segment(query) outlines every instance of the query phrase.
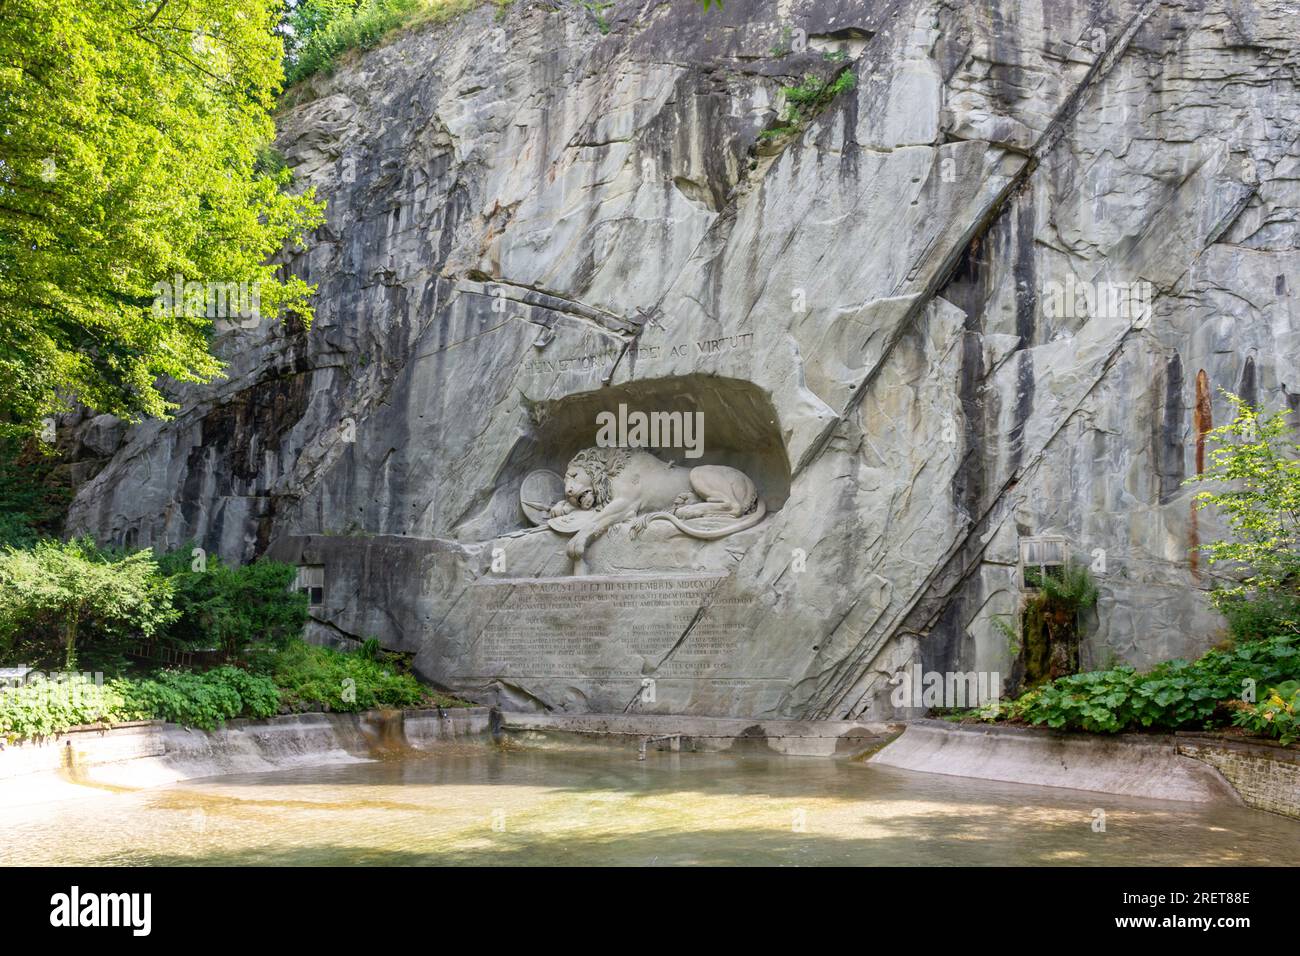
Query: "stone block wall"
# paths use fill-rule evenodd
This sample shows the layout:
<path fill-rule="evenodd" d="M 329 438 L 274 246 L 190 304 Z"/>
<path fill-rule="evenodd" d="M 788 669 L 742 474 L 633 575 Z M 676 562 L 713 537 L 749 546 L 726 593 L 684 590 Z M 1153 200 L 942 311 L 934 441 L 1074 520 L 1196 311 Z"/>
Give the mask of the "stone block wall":
<path fill-rule="evenodd" d="M 1208 737 L 1179 735 L 1178 752 L 1211 765 L 1222 774 L 1249 807 L 1300 819 L 1300 748 L 1263 743 L 1229 741 Z"/>

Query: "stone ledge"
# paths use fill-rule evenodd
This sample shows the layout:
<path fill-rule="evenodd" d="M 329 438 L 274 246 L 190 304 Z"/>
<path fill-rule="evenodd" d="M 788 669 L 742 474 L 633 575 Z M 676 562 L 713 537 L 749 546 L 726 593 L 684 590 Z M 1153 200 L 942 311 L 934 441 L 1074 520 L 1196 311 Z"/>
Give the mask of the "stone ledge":
<path fill-rule="evenodd" d="M 0 748 L 0 783 L 23 787 L 27 780 L 58 778 L 69 782 L 128 787 L 152 786 L 196 777 L 231 773 L 262 772 L 297 766 L 321 765 L 369 759 L 373 751 L 397 745 L 419 749 L 437 739 L 487 733 L 490 715 L 485 707 L 331 713 L 313 712 L 258 719 L 237 718 L 210 732 L 157 721 L 75 728 L 37 740 L 26 740 Z"/>
<path fill-rule="evenodd" d="M 161 721 L 139 721 L 111 726 L 103 724 L 81 726 L 41 738 L 26 739 L 0 747 L 0 781 L 33 774 L 55 772 L 159 756 L 165 752 L 162 735 L 165 724 Z"/>
<path fill-rule="evenodd" d="M 869 759 L 874 764 L 921 772 L 1183 802 L 1240 804 L 1244 802 L 1226 779 L 1213 767 L 1179 753 L 1174 734 L 1097 736 L 1028 727 L 957 725 L 929 719 L 910 722 L 902 735 Z"/>
<path fill-rule="evenodd" d="M 572 740 L 573 736 L 608 745 L 637 746 L 644 737 L 679 736 L 681 750 L 703 752 L 766 752 L 792 756 L 858 755 L 885 744 L 902 730 L 902 725 L 851 721 L 810 721 L 720 718 L 654 714 L 594 714 L 566 715 L 507 712 L 501 715 L 501 729 L 527 741 L 542 742 L 549 735 Z"/>

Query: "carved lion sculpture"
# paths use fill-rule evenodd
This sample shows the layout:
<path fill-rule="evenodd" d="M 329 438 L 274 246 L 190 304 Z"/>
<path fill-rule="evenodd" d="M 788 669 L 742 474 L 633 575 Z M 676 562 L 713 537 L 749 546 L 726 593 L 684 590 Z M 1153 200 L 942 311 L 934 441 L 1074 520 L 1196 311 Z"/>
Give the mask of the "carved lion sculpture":
<path fill-rule="evenodd" d="M 646 451 L 620 448 L 585 448 L 572 459 L 564 477 L 564 498 L 549 509 L 553 518 L 580 510 L 599 509 L 597 518 L 574 535 L 565 551 L 572 560 L 580 563 L 590 542 L 619 522 L 632 520 L 634 535 L 654 521 L 668 521 L 683 533 L 702 540 L 716 540 L 756 525 L 764 517 L 766 509 L 752 480 L 741 471 L 727 466 L 704 465 L 686 469 L 664 462 Z M 703 529 L 690 526 L 682 520 L 710 515 L 728 515 L 744 519 L 724 527 Z"/>

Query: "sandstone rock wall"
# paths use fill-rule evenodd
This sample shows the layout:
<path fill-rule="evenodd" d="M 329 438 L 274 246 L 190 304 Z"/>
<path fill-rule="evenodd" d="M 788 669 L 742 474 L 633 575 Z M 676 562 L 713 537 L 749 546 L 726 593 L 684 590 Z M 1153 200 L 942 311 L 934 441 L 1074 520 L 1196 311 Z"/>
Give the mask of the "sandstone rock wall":
<path fill-rule="evenodd" d="M 1097 566 L 1102 597 L 1083 644 L 1084 665 L 1150 662 L 1204 650 L 1222 624 L 1203 599 L 1213 580 L 1195 548 L 1217 530 L 1181 481 L 1198 469 L 1198 438 L 1228 415 L 1221 387 L 1266 404 L 1300 407 L 1298 49 L 1295 0 L 893 0 L 731 0 L 722 11 L 664 2 L 619 2 L 605 34 L 581 6 L 517 0 L 502 19 L 487 7 L 448 26 L 415 31 L 312 82 L 280 116 L 280 147 L 298 177 L 329 199 L 328 222 L 291 267 L 318 288 L 316 324 L 235 329 L 220 340 L 230 375 L 214 387 L 188 390 L 176 420 L 131 428 L 107 467 L 78 493 L 70 525 L 110 539 L 173 545 L 190 538 L 233 561 L 268 553 L 324 567 L 329 585 L 318 628 L 416 652 L 422 674 L 480 700 L 517 708 L 846 719 L 890 716 L 888 677 L 903 665 L 1012 673 L 1012 651 L 996 618 L 1012 619 L 1022 598 L 1017 562 L 1023 536 L 1062 534 L 1075 557 Z M 596 576 L 726 573 L 728 600 L 697 613 L 667 645 L 637 643 L 634 612 L 605 623 L 630 634 L 565 674 L 482 657 L 482 592 L 497 548 L 512 579 L 568 575 L 563 539 L 520 514 L 519 481 L 537 467 L 557 471 L 592 438 L 590 411 L 619 404 L 706 411 L 708 459 L 746 469 L 774 510 L 757 528 L 705 545 L 659 531 L 643 541 L 616 527 L 589 552 Z M 856 80 L 795 136 L 764 136 L 782 125 L 783 87 L 849 70 Z M 1133 287 L 1150 283 L 1150 309 L 1062 305 L 1057 289 Z"/>

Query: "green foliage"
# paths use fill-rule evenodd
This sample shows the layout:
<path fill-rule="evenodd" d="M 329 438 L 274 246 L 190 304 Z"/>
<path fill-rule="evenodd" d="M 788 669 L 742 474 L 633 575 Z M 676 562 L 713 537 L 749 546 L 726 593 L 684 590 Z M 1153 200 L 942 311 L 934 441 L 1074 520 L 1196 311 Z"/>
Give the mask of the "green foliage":
<path fill-rule="evenodd" d="M 54 466 L 58 459 L 35 439 L 0 435 L 0 546 L 28 547 L 42 536 L 55 533 L 60 526 L 71 494 L 67 481 L 54 473 Z"/>
<path fill-rule="evenodd" d="M 349 51 L 372 49 L 395 31 L 422 24 L 443 22 L 482 5 L 486 0 L 302 0 L 288 15 L 286 73 L 288 85 L 295 84 L 317 73 L 330 71 L 340 56 Z M 493 0 L 500 10 L 504 10 L 511 0 Z"/>
<path fill-rule="evenodd" d="M 1270 688 L 1265 699 L 1257 705 L 1242 701 L 1236 702 L 1234 724 L 1261 734 L 1277 737 L 1284 746 L 1300 738 L 1300 680 L 1289 680 Z"/>
<path fill-rule="evenodd" d="M 100 550 L 88 539 L 65 542 L 44 539 L 26 551 L 9 547 L 0 552 L 0 659 L 15 659 L 44 670 L 61 666 L 71 671 L 80 662 L 94 669 L 116 671 L 122 666 L 124 651 L 134 641 L 151 636 L 178 618 L 172 606 L 172 585 L 160 571 L 151 551 L 146 550 L 120 556 Z M 78 640 L 83 642 L 84 653 L 78 653 Z"/>
<path fill-rule="evenodd" d="M 1067 561 L 1061 568 L 1059 574 L 1043 574 L 1031 568 L 1026 572 L 1030 585 L 1038 589 L 1043 602 L 1068 614 L 1076 614 L 1095 605 L 1099 595 L 1098 590 L 1087 567 L 1075 561 Z"/>
<path fill-rule="evenodd" d="M 352 49 L 368 49 L 374 46 L 389 32 L 406 22 L 422 5 L 420 0 L 306 0 L 294 8 L 289 18 L 292 29 L 292 41 L 288 57 L 287 82 L 291 85 L 315 73 L 331 68 L 339 54 Z"/>
<path fill-rule="evenodd" d="M 192 567 L 189 546 L 157 559 L 147 550 L 125 554 L 98 548 L 88 539 L 63 543 L 48 538 L 22 550 L 11 547 L 0 553 L 0 661 L 11 660 L 43 669 L 81 665 L 114 674 L 125 670 L 127 654 L 144 639 L 184 650 L 221 649 L 229 660 L 269 651 L 300 634 L 307 618 L 306 597 L 289 590 L 297 571 L 293 566 L 265 560 L 231 568 L 214 555 L 202 570 Z"/>
<path fill-rule="evenodd" d="M 188 547 L 156 561 L 149 550 L 124 555 L 101 550 L 87 540 L 65 543 L 45 539 L 26 551 L 9 548 L 0 555 L 0 648 L 4 656 L 48 670 L 71 666 L 78 659 L 110 674 L 124 669 L 126 650 L 143 638 L 165 639 L 180 647 L 222 647 L 231 655 L 244 655 L 250 667 L 223 666 L 206 672 L 163 670 L 141 678 L 118 677 L 100 688 L 84 677 L 0 691 L 0 735 L 11 738 L 49 735 L 78 725 L 154 718 L 209 730 L 234 717 L 268 717 L 285 705 L 296 710 L 358 711 L 374 707 L 460 706 L 463 702 L 429 692 L 407 671 L 405 658 L 383 651 L 376 638 L 367 639 L 355 654 L 307 645 L 298 637 L 306 617 L 305 597 L 288 590 L 296 571 L 292 566 L 266 561 L 233 568 L 211 558 L 203 571 L 191 566 Z"/>
<path fill-rule="evenodd" d="M 261 648 L 274 648 L 301 634 L 307 619 L 307 598 L 289 590 L 296 576 L 296 569 L 292 565 L 265 560 L 234 567 L 227 565 L 217 556 L 208 557 L 205 569 L 195 570 L 189 545 L 160 558 L 159 565 L 173 585 L 177 620 L 166 628 L 163 637 L 175 646 L 187 649 L 221 648 L 229 659 L 237 659 L 251 652 L 255 643 Z"/>
<path fill-rule="evenodd" d="M 310 645 L 296 639 L 259 662 L 268 674 L 226 665 L 204 672 L 162 670 L 143 678 L 116 678 L 98 686 L 89 674 L 71 675 L 65 680 L 36 682 L 15 688 L 0 689 L 0 740 L 48 736 L 82 725 L 158 719 L 209 731 L 236 717 L 263 718 L 276 714 L 283 705 L 297 711 L 317 709 L 322 705 L 333 711 L 357 711 L 376 707 L 401 708 L 434 704 L 446 707 L 465 706 L 463 701 L 427 690 L 401 668 L 395 657 L 368 643 L 364 653 L 343 653 Z"/>
<path fill-rule="evenodd" d="M 831 78 L 823 79 L 813 74 L 806 74 L 802 84 L 784 87 L 785 106 L 781 125 L 764 131 L 760 136 L 768 139 L 797 134 L 801 130 L 838 95 L 856 87 L 856 77 L 851 70 L 845 69 Z"/>
<path fill-rule="evenodd" d="M 1027 598 L 1021 617 L 1022 632 L 1017 643 L 1018 650 L 1023 650 L 1025 668 L 1024 679 L 1026 685 L 1032 687 L 1045 681 L 1077 671 L 1081 614 L 1096 604 L 1098 591 L 1086 566 L 1068 560 L 1056 574 L 1045 574 L 1032 570 L 1027 571 L 1027 579 L 1038 591 Z"/>
<path fill-rule="evenodd" d="M 1022 645 L 1022 639 L 1021 635 L 1012 622 L 1001 616 L 990 617 L 990 622 L 995 629 L 1004 636 L 1007 642 L 1007 652 L 1010 657 L 1014 658 L 1019 655 Z"/>
<path fill-rule="evenodd" d="M 1226 618 L 1229 632 L 1234 639 L 1245 641 L 1263 639 L 1277 633 L 1300 633 L 1300 595 L 1283 592 L 1258 591 L 1241 594 L 1231 594 L 1225 589 L 1213 593 L 1210 598 L 1216 607 Z"/>
<path fill-rule="evenodd" d="M 839 73 L 834 79 L 822 80 L 811 74 L 806 75 L 804 84 L 784 88 L 788 103 L 793 104 L 799 110 L 810 114 L 818 111 L 839 93 L 853 89 L 856 83 L 855 74 L 846 70 Z"/>
<path fill-rule="evenodd" d="M 294 640 L 277 654 L 272 666 L 272 677 L 281 689 L 284 702 L 293 710 L 306 710 L 317 704 L 326 704 L 334 711 L 358 711 L 377 707 L 402 708 L 419 706 L 426 699 L 426 690 L 412 675 L 400 671 L 394 662 L 373 658 L 364 653 L 347 653 Z"/>
<path fill-rule="evenodd" d="M 118 723 L 149 718 L 149 713 L 128 702 L 117 686 L 97 684 L 89 675 L 76 674 L 63 681 L 37 681 L 22 686 L 0 689 L 0 739 L 11 741 L 16 739 L 48 736 L 78 726 L 102 723 Z"/>
<path fill-rule="evenodd" d="M 1211 599 L 1228 620 L 1231 633 L 1239 639 L 1256 639 L 1278 632 L 1300 633 L 1300 445 L 1292 437 L 1285 409 L 1263 415 L 1235 395 L 1224 393 L 1236 409 L 1233 422 L 1208 433 L 1218 446 L 1211 452 L 1211 467 L 1188 481 L 1217 482 L 1221 490 L 1200 492 L 1196 497 L 1198 507 L 1213 506 L 1232 530 L 1234 538 L 1202 546 L 1211 564 L 1225 564 L 1240 577 L 1240 584 L 1215 591 Z"/>
<path fill-rule="evenodd" d="M 990 718 L 1019 719 L 1052 727 L 1109 733 L 1140 728 L 1212 728 L 1228 722 L 1290 742 L 1300 737 L 1295 710 L 1300 700 L 1300 494 L 1300 446 L 1290 439 L 1284 411 L 1262 416 L 1236 396 L 1228 395 L 1236 410 L 1233 422 L 1209 433 L 1219 446 L 1212 451 L 1210 468 L 1190 481 L 1218 482 L 1221 490 L 1198 493 L 1198 506 L 1215 506 L 1233 531 L 1233 539 L 1203 546 L 1211 562 L 1229 565 L 1242 576 L 1239 585 L 1214 592 L 1214 604 L 1227 618 L 1235 641 L 1228 648 L 1211 650 L 1195 661 L 1175 660 L 1160 664 L 1144 675 L 1127 666 L 1060 677 L 1001 706 Z M 1059 610 L 1027 608 L 1024 645 L 1028 656 L 1035 642 L 1034 624 L 1082 609 L 1096 600 L 1096 590 L 1084 576 L 1068 570 L 1060 579 L 1041 578 L 1039 599 Z M 1270 688 L 1261 703 L 1252 702 L 1256 688 Z"/>
<path fill-rule="evenodd" d="M 268 259 L 322 220 L 312 193 L 289 194 L 289 172 L 258 170 L 256 155 L 274 136 L 270 112 L 282 77 L 277 0 L 5 0 L 0 33 L 0 430 L 32 432 L 38 421 L 74 398 L 94 409 L 129 419 L 164 415 L 173 407 L 161 391 L 162 380 L 208 381 L 222 369 L 209 350 L 211 318 L 188 309 L 155 309 L 156 286 L 180 274 L 189 282 L 256 283 L 264 316 L 291 310 L 309 320 L 308 287 L 298 278 L 281 276 Z"/>
<path fill-rule="evenodd" d="M 1285 633 L 1263 641 L 1241 643 L 1229 649 L 1212 650 L 1193 662 L 1178 659 L 1160 664 L 1144 675 L 1126 666 L 1062 677 L 1001 706 L 1002 717 L 1053 727 L 1108 733 L 1141 728 L 1206 728 L 1223 723 L 1227 711 L 1219 704 L 1239 698 L 1254 687 L 1266 687 L 1300 677 L 1300 636 Z"/>
<path fill-rule="evenodd" d="M 602 34 L 609 34 L 610 26 L 605 12 L 616 5 L 608 0 L 579 0 L 580 5 L 595 18 L 598 28 Z"/>
<path fill-rule="evenodd" d="M 140 680 L 118 679 L 112 683 L 112 689 L 122 696 L 129 710 L 174 723 L 210 730 L 235 717 L 264 718 L 277 713 L 280 702 L 279 691 L 270 678 L 233 667 L 225 666 L 201 673 L 168 670 L 159 672 L 151 678 Z"/>
<path fill-rule="evenodd" d="M 0 690 L 0 737 L 11 739 L 49 736 L 77 726 L 102 723 L 112 724 L 145 719 L 158 719 L 210 730 L 235 717 L 268 717 L 279 709 L 279 693 L 271 679 L 232 667 L 223 667 L 203 673 L 163 671 L 145 680 L 119 678 L 100 685 L 88 675 L 71 675 L 68 680 L 40 681 Z"/>

